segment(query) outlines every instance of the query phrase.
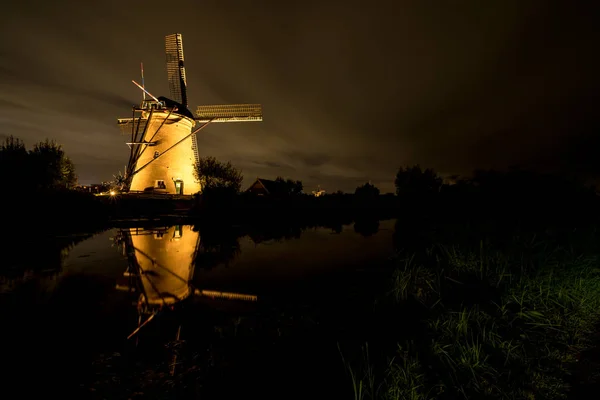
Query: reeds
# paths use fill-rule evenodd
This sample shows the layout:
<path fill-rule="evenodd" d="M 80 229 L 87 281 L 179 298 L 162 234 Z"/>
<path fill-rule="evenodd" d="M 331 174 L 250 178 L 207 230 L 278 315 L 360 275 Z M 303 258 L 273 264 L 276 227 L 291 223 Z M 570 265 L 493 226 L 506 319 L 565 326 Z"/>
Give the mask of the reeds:
<path fill-rule="evenodd" d="M 435 245 L 418 257 L 411 256 L 401 260 L 392 277 L 391 298 L 400 306 L 413 299 L 424 306 L 421 320 L 413 321 L 424 326 L 425 336 L 416 339 L 398 354 L 392 356 L 386 372 L 380 376 L 377 393 L 370 392 L 366 386 L 360 386 L 360 398 L 386 399 L 481 398 L 515 399 L 520 398 L 564 398 L 569 391 L 568 376 L 580 352 L 590 346 L 590 338 L 600 317 L 600 253 L 595 244 L 582 250 L 577 244 L 558 246 L 533 236 L 528 241 L 520 237 L 500 250 L 481 240 L 476 247 Z"/>
<path fill-rule="evenodd" d="M 373 366 L 369 357 L 369 347 L 367 342 L 361 349 L 361 359 L 357 367 L 354 367 L 351 362 L 345 359 L 342 351 L 338 342 L 338 350 L 340 353 L 345 368 L 349 375 L 352 384 L 353 398 L 356 400 L 375 399 L 379 394 L 381 384 L 376 385 L 376 378 Z"/>

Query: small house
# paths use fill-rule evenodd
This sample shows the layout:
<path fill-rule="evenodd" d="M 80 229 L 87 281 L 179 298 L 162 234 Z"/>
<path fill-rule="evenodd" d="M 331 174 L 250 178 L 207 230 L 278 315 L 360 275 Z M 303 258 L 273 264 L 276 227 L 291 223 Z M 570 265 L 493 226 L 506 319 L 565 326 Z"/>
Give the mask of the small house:
<path fill-rule="evenodd" d="M 251 193 L 260 196 L 270 196 L 275 197 L 285 195 L 288 193 L 288 188 L 286 183 L 278 181 L 265 179 L 261 178 L 257 178 L 255 182 L 246 190 L 247 193 Z"/>

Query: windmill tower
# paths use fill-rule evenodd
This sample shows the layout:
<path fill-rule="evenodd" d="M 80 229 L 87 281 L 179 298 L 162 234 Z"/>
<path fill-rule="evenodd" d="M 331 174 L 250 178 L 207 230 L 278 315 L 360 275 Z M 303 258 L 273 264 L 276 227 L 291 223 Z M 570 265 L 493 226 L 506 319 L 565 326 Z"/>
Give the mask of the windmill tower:
<path fill-rule="evenodd" d="M 142 68 L 142 86 L 133 81 L 143 92 L 143 99 L 141 105 L 132 109 L 132 117 L 118 119 L 118 124 L 121 128 L 122 133 L 132 137 L 128 143 L 130 154 L 125 173 L 126 186 L 130 192 L 158 192 L 172 194 L 195 194 L 203 189 L 194 174 L 195 165 L 199 160 L 199 153 L 196 138 L 196 134 L 210 123 L 219 122 L 235 122 L 262 121 L 262 108 L 260 104 L 243 104 L 198 106 L 196 118 L 189 110 L 188 105 L 182 38 L 181 34 L 166 35 L 166 60 L 170 94 L 170 98 L 153 96 L 144 86 Z M 147 94 L 151 99 L 146 99 Z"/>

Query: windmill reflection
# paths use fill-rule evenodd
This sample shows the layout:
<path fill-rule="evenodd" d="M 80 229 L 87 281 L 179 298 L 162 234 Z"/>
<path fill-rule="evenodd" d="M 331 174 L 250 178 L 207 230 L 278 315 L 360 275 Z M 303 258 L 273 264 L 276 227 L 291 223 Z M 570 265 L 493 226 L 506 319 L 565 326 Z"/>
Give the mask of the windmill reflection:
<path fill-rule="evenodd" d="M 137 277 L 141 292 L 138 301 L 138 306 L 145 307 L 147 312 L 152 312 L 158 308 L 175 304 L 189 297 L 194 293 L 191 284 L 194 271 L 194 259 L 199 243 L 199 233 L 192 230 L 191 226 L 176 225 L 172 227 L 147 229 L 132 228 L 125 232 L 125 243 L 129 264 L 128 275 Z"/>
<path fill-rule="evenodd" d="M 128 336 L 131 338 L 137 335 L 142 328 L 162 313 L 176 309 L 178 304 L 185 302 L 194 297 L 201 297 L 211 299 L 257 301 L 257 296 L 248 294 L 226 292 L 197 288 L 192 282 L 196 266 L 211 268 L 217 264 L 226 263 L 236 257 L 239 252 L 239 242 L 228 235 L 210 234 L 202 235 L 190 225 L 177 225 L 168 227 L 136 228 L 124 229 L 119 232 L 118 239 L 128 260 L 128 268 L 121 283 L 117 284 L 117 289 L 137 294 L 136 302 L 138 313 L 138 327 Z M 178 326 L 176 341 L 180 336 L 182 326 Z M 201 240 L 201 236 L 206 236 L 205 240 Z"/>

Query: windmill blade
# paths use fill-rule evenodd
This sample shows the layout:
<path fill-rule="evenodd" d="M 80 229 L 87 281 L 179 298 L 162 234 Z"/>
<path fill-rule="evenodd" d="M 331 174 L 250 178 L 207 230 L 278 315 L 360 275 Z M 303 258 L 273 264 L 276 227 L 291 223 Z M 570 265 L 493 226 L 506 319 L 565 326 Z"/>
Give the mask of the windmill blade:
<path fill-rule="evenodd" d="M 171 99 L 181 104 L 187 108 L 188 104 L 186 88 L 186 79 L 184 63 L 184 58 L 182 40 L 182 34 L 172 34 L 165 37 L 166 51 L 166 59 L 168 79 Z"/>
<path fill-rule="evenodd" d="M 234 104 L 230 105 L 214 105 L 198 106 L 196 114 L 197 115 L 196 120 L 202 123 L 208 121 L 221 123 L 228 122 L 239 122 L 262 121 L 262 106 L 259 104 Z"/>

